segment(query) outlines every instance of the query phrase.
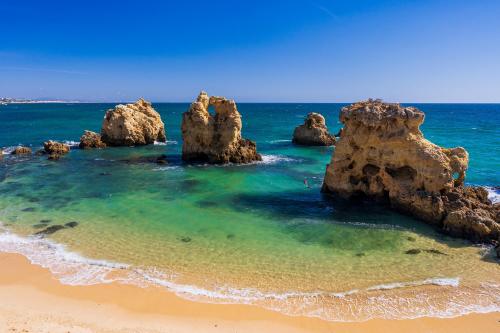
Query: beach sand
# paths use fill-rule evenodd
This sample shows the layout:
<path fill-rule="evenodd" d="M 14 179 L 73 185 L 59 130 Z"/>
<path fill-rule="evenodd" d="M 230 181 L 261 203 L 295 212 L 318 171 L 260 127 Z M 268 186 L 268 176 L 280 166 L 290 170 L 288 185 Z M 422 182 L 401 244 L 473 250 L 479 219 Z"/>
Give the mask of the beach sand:
<path fill-rule="evenodd" d="M 455 332 L 500 332 L 500 313 L 472 314 L 449 319 L 431 318 L 422 318 L 411 320 L 373 320 L 357 323 L 327 322 L 316 318 L 300 317 L 291 317 L 254 306 L 240 305 L 207 304 L 185 300 L 165 290 L 156 287 L 142 288 L 114 283 L 105 285 L 79 286 L 64 285 L 55 279 L 47 269 L 31 264 L 23 255 L 0 253 L 0 332 L 72 333 L 89 332 L 281 332 L 293 333 L 298 332 Z"/>

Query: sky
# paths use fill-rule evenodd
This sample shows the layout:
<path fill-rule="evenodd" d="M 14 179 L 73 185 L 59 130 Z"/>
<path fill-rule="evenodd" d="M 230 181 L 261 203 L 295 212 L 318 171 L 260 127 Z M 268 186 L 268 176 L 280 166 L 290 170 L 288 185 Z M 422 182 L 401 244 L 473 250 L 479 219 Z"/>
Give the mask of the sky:
<path fill-rule="evenodd" d="M 131 1 L 95 0 L 50 1 L 0 0 L 0 97 L 29 98 L 39 99 L 48 98 L 101 102 L 127 101 L 142 97 L 157 102 L 185 102 L 193 100 L 200 90 L 236 99 L 241 102 L 351 102 L 368 98 L 379 98 L 393 102 L 500 102 L 500 1 L 496 0 L 365 0 L 282 0 Z"/>

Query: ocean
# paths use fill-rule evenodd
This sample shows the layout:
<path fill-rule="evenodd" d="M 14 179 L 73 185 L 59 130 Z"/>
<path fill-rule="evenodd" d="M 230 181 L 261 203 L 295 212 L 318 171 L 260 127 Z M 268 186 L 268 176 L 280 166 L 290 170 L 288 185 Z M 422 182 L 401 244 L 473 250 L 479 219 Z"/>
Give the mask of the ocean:
<path fill-rule="evenodd" d="M 338 117 L 342 104 L 237 104 L 243 120 L 243 136 L 256 142 L 264 161 L 245 165 L 184 164 L 181 160 L 181 116 L 190 106 L 186 103 L 153 103 L 166 125 L 167 143 L 138 147 L 125 147 L 83 151 L 76 147 L 84 129 L 99 131 L 104 114 L 114 104 L 12 104 L 0 107 L 0 147 L 6 151 L 0 163 L 0 251 L 24 254 L 34 263 L 47 267 L 63 283 L 78 285 L 114 282 L 166 288 L 185 298 L 205 302 L 253 304 L 288 314 L 319 317 L 326 320 L 359 321 L 374 318 L 412 318 L 424 316 L 448 317 L 473 312 L 500 311 L 500 266 L 489 247 L 449 237 L 419 221 L 367 202 L 352 204 L 337 201 L 320 193 L 324 172 L 334 147 L 298 147 L 291 143 L 292 133 L 310 111 L 324 114 L 331 132 L 336 133 L 341 127 Z M 463 146 L 469 153 L 471 162 L 465 182 L 490 187 L 491 199 L 498 200 L 498 193 L 492 188 L 500 185 L 500 104 L 411 104 L 426 112 L 426 119 L 421 129 L 428 140 L 445 147 Z M 39 156 L 15 157 L 6 154 L 21 143 L 37 149 L 48 139 L 64 141 L 73 146 L 72 152 L 55 162 Z M 44 238 L 33 234 L 49 226 L 64 225 L 70 222 L 77 222 Z M 166 154 L 169 162 L 166 166 L 145 162 L 143 158 Z"/>

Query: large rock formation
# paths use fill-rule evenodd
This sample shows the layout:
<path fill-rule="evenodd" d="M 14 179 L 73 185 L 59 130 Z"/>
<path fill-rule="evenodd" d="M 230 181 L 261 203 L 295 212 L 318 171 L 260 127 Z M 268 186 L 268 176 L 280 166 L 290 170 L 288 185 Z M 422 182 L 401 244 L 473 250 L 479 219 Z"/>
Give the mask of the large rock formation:
<path fill-rule="evenodd" d="M 424 113 L 413 107 L 403 107 L 398 104 L 388 104 L 374 99 L 349 105 L 341 110 L 340 119 L 344 127 L 326 171 L 323 187 L 323 191 L 334 193 L 347 198 L 361 194 L 380 200 L 388 200 L 392 207 L 410 214 L 440 227 L 447 233 L 477 241 L 497 240 L 500 235 L 500 205 L 494 205 L 488 200 L 486 189 L 474 187 L 464 187 L 465 172 L 468 166 L 468 153 L 461 147 L 448 149 L 440 147 L 425 139 L 419 129 L 424 120 Z"/>
<path fill-rule="evenodd" d="M 85 130 L 83 135 L 81 136 L 80 141 L 79 147 L 82 149 L 99 148 L 105 148 L 106 144 L 101 140 L 101 135 L 97 133 L 91 131 Z"/>
<path fill-rule="evenodd" d="M 213 96 L 209 97 L 205 92 L 201 92 L 198 97 L 196 102 L 192 103 L 188 111 L 183 114 L 182 125 L 183 146 L 182 155 L 183 160 L 188 161 L 200 161 L 219 164 L 231 162 L 234 163 L 246 163 L 261 160 L 261 156 L 257 153 L 255 142 L 241 138 L 241 131 L 242 125 L 241 116 L 237 109 L 235 101 L 220 97 Z M 213 106 L 216 114 L 212 116 L 208 111 L 209 106 Z"/>
<path fill-rule="evenodd" d="M 292 142 L 296 144 L 302 145 L 317 146 L 330 146 L 335 144 L 335 136 L 330 134 L 326 125 L 325 118 L 321 114 L 312 112 L 308 114 L 303 125 L 296 127 L 294 131 L 293 136 Z"/>
<path fill-rule="evenodd" d="M 66 154 L 69 153 L 70 149 L 71 148 L 67 145 L 56 141 L 48 140 L 50 141 L 44 142 L 44 153 L 49 155 L 47 159 L 54 160 L 58 160 L 61 156 Z"/>
<path fill-rule="evenodd" d="M 107 111 L 102 125 L 101 134 L 101 138 L 104 143 L 111 146 L 128 146 L 152 144 L 156 141 L 165 142 L 166 140 L 164 125 L 159 114 L 154 109 L 150 103 L 141 98 L 136 102 L 132 104 L 118 105 L 113 109 Z"/>

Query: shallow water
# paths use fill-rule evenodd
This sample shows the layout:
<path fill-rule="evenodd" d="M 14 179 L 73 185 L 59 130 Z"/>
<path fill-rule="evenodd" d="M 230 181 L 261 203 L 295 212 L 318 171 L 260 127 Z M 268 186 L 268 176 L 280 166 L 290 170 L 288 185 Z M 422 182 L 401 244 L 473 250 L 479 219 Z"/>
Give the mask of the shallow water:
<path fill-rule="evenodd" d="M 6 155 L 0 165 L 0 217 L 4 230 L 0 235 L 0 250 L 25 253 L 32 261 L 49 267 L 64 283 L 85 284 L 118 281 L 140 285 L 161 285 L 192 299 L 204 301 L 254 303 L 286 313 L 316 316 L 330 320 L 362 320 L 374 317 L 405 318 L 427 315 L 448 316 L 475 311 L 500 310 L 500 268 L 487 249 L 444 236 L 422 223 L 367 203 L 348 204 L 335 201 L 319 192 L 326 164 L 330 159 L 332 148 L 292 146 L 290 135 L 308 112 L 323 112 L 332 133 L 338 131 L 339 104 L 239 104 L 244 123 L 243 134 L 256 142 L 264 162 L 236 166 L 185 165 L 180 161 L 181 139 L 179 130 L 182 113 L 188 104 L 154 104 L 165 122 L 169 141 L 166 145 L 84 151 L 76 149 L 58 162 L 48 161 L 42 157 L 30 157 L 23 161 Z M 469 150 L 471 162 L 467 177 L 468 183 L 500 186 L 500 130 L 500 105 L 443 105 L 417 104 L 428 116 L 422 130 L 427 138 L 438 144 L 450 147 L 460 145 Z M 37 147 L 46 139 L 77 141 L 84 129 L 98 130 L 105 110 L 112 106 L 104 104 L 51 104 L 47 105 L 12 105 L 0 107 L 0 146 L 9 147 L 21 143 Z M 79 223 L 72 228 L 67 227 L 43 238 L 30 236 L 48 226 L 61 225 L 73 221 Z M 164 166 L 144 162 L 141 157 L 167 154 L 170 163 Z"/>

